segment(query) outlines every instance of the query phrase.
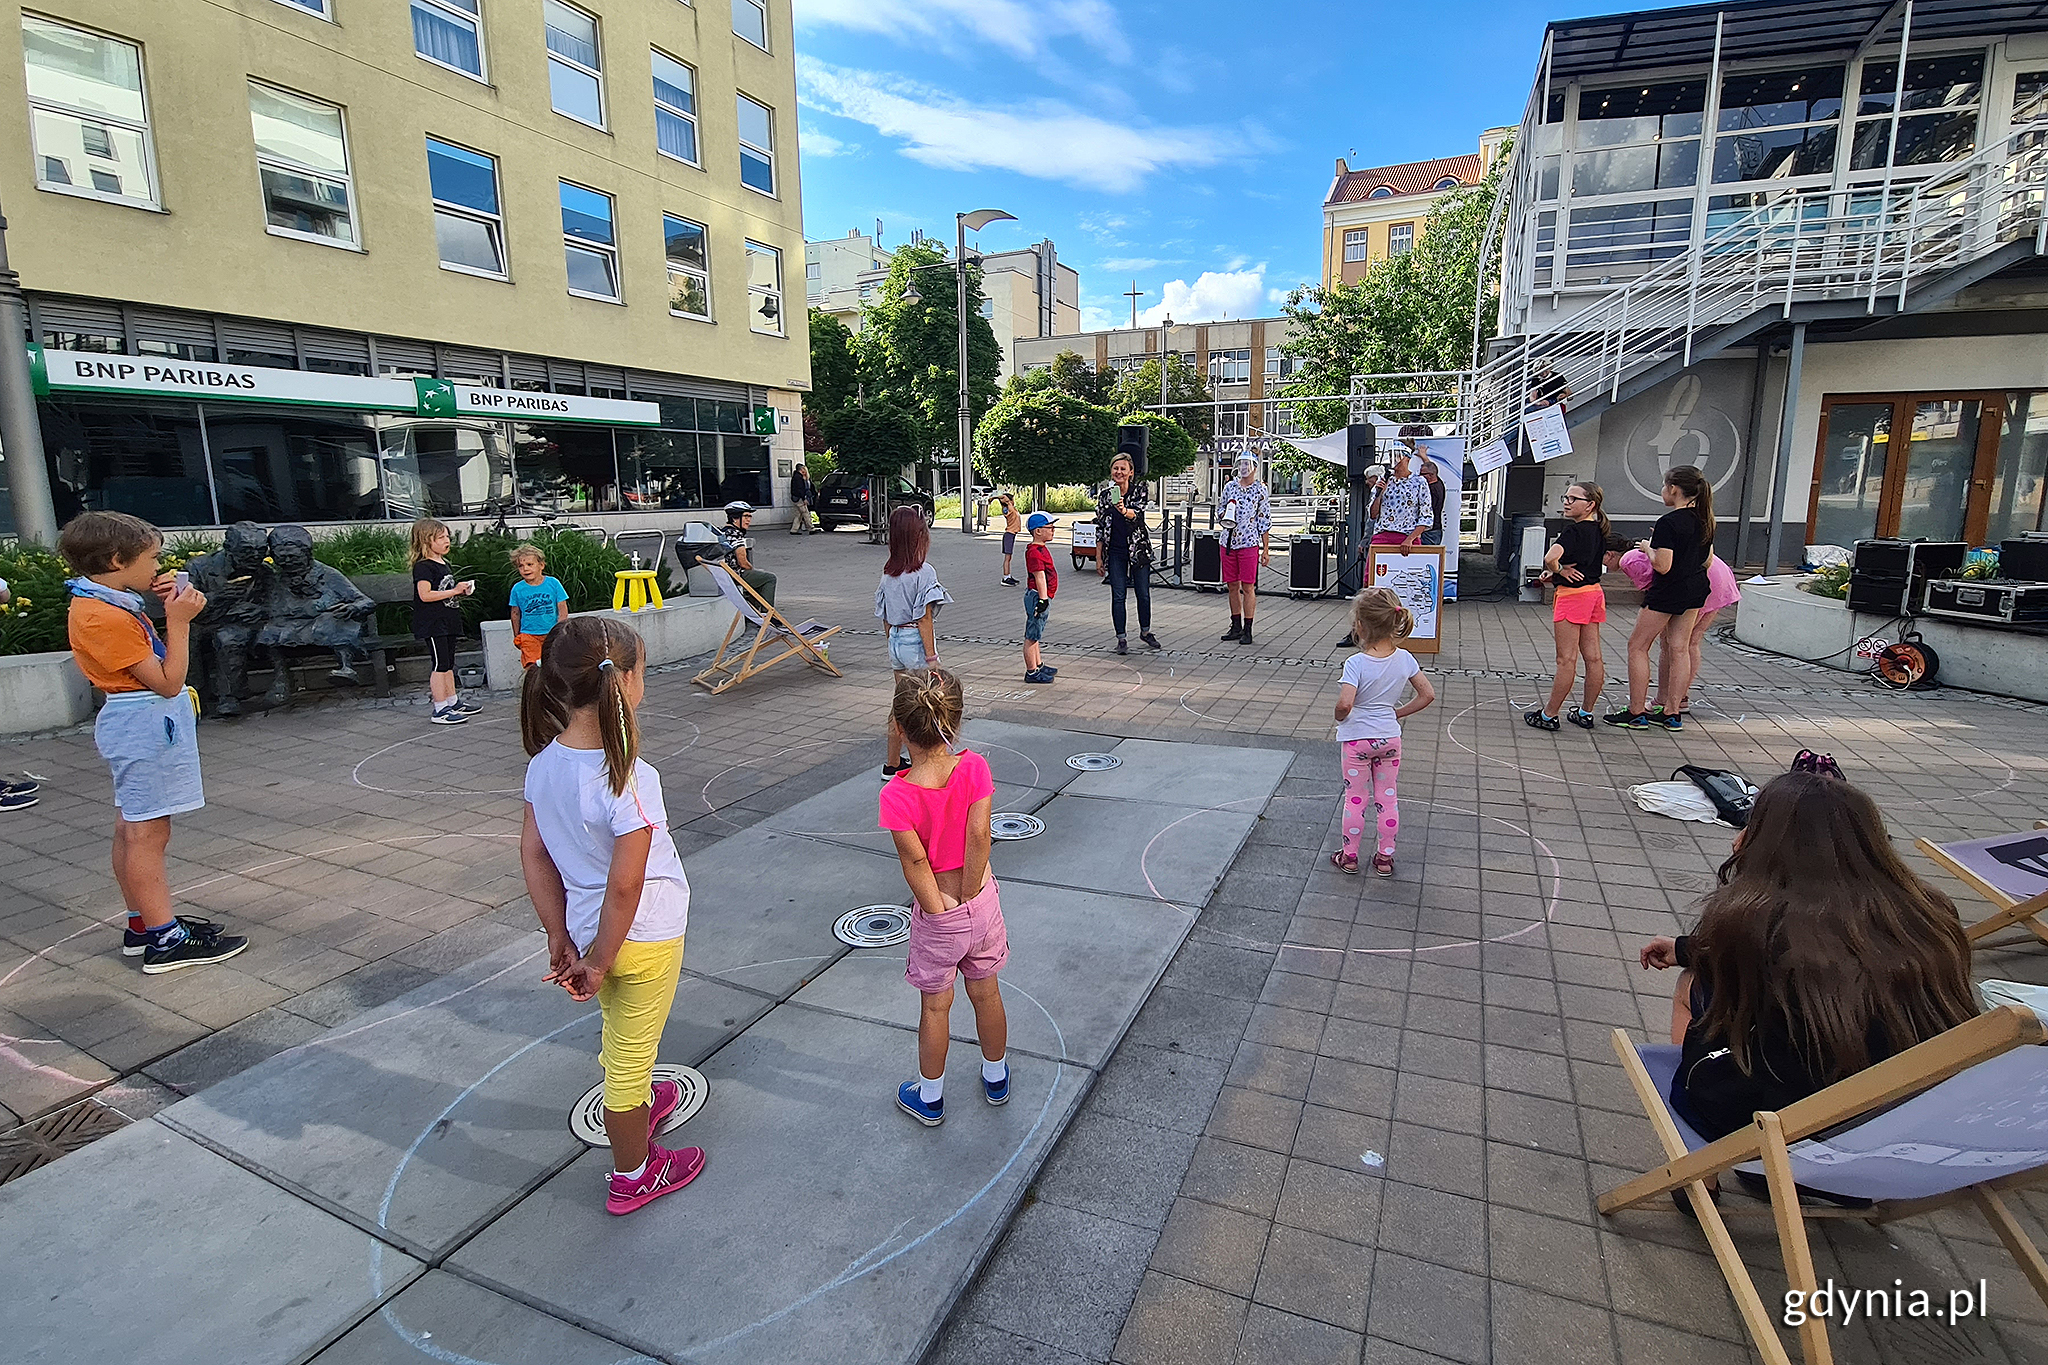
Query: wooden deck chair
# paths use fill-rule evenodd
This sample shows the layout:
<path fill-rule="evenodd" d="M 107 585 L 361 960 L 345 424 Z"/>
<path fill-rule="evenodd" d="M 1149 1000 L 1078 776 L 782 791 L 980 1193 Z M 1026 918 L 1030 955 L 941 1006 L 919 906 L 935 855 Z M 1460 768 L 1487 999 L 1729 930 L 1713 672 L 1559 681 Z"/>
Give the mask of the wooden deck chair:
<path fill-rule="evenodd" d="M 812 620 L 793 625 L 747 583 L 716 562 L 704 565 L 735 614 L 716 656 L 709 667 L 692 680 L 717 695 L 792 656 L 801 656 L 806 664 L 836 677 L 843 676 L 819 646 L 842 629 Z M 750 624 L 754 626 L 751 645 L 743 650 L 734 647 L 734 639 Z"/>
<path fill-rule="evenodd" d="M 1598 1209 L 1608 1215 L 1685 1189 L 1745 1324 L 1766 1365 L 1790 1365 L 1790 1358 L 1703 1180 L 1760 1161 L 1790 1287 L 1810 1296 L 1817 1286 L 1804 1220 L 1843 1216 L 1884 1223 L 1965 1202 L 1977 1205 L 2043 1301 L 2048 1303 L 2048 1264 L 2001 1200 L 1999 1191 L 2048 1179 L 2048 1046 L 2048 1028 L 2033 1010 L 2008 1004 L 1978 1017 L 1774 1113 L 1759 1112 L 1752 1125 L 1709 1144 L 1678 1117 L 1666 1098 L 1681 1050 L 1674 1046 L 1636 1046 L 1620 1028 L 1612 1034 L 1614 1048 L 1670 1161 L 1599 1196 Z M 1824 1320 L 1809 1314 L 1797 1331 L 1806 1365 L 1828 1365 L 1833 1360 Z M 1868 1209 L 1800 1206 L 1799 1187 L 1873 1201 Z"/>
<path fill-rule="evenodd" d="M 1996 908 L 1992 914 L 1965 927 L 1966 937 L 1972 945 L 2017 924 L 2048 944 L 2048 929 L 2038 917 L 2048 910 L 2048 836 L 2038 832 L 2048 827 L 2048 822 L 2036 822 L 2033 831 L 1941 844 L 1922 838 L 1916 846 L 1940 867 L 1958 877 Z"/>

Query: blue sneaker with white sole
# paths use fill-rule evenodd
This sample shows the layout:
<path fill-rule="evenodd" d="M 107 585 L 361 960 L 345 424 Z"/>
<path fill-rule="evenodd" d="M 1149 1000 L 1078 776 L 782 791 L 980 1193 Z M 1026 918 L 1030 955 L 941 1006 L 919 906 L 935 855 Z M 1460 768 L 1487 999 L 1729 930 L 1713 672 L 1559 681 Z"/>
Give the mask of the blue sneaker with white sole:
<path fill-rule="evenodd" d="M 898 1088 L 898 1107 L 926 1126 L 935 1127 L 944 1122 L 943 1098 L 927 1104 L 922 1098 L 919 1081 L 913 1080 L 904 1083 Z"/>
<path fill-rule="evenodd" d="M 984 1074 L 982 1081 L 985 1100 L 991 1105 L 1002 1105 L 1008 1101 L 1010 1086 L 1010 1074 L 1006 1065 L 1003 1077 L 998 1081 L 991 1082 Z"/>

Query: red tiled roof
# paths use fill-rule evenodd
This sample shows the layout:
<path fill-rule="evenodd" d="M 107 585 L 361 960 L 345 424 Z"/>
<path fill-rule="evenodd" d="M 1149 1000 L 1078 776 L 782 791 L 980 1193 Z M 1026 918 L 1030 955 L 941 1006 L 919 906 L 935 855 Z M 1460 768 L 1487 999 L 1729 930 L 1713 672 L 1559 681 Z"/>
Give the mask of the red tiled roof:
<path fill-rule="evenodd" d="M 1328 203 L 1365 201 L 1378 187 L 1388 186 L 1396 197 L 1432 193 L 1440 181 L 1453 177 L 1465 186 L 1478 184 L 1482 175 L 1481 158 L 1476 152 L 1457 156 L 1372 168 L 1349 170 L 1337 180 Z"/>

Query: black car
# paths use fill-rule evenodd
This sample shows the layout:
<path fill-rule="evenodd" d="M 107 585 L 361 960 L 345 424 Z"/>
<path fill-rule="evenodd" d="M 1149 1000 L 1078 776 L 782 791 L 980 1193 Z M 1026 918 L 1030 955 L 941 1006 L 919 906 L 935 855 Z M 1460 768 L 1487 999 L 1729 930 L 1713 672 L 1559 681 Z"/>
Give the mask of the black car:
<path fill-rule="evenodd" d="M 866 476 L 835 472 L 819 481 L 811 509 L 823 528 L 829 531 L 841 525 L 868 526 L 870 522 L 871 482 Z M 932 496 L 899 475 L 876 480 L 886 489 L 888 513 L 902 506 L 919 507 L 927 526 L 935 520 L 935 503 Z"/>

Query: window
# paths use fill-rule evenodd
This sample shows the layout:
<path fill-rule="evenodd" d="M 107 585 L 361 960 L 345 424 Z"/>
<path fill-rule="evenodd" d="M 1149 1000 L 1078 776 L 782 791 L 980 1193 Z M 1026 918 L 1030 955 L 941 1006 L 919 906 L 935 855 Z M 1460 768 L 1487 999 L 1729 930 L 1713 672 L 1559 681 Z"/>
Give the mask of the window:
<path fill-rule="evenodd" d="M 423 58 L 480 79 L 485 78 L 480 39 L 479 0 L 412 0 L 411 11 L 416 53 Z"/>
<path fill-rule="evenodd" d="M 751 329 L 758 333 L 779 336 L 783 334 L 780 263 L 780 251 L 750 240 L 746 242 L 749 289 L 749 316 Z"/>
<path fill-rule="evenodd" d="M 1609 204 L 1572 209 L 1569 217 L 1567 285 L 1606 283 L 1638 274 L 1651 263 L 1679 253 L 1690 241 L 1692 202 L 1689 198 L 1657 201 Z"/>
<path fill-rule="evenodd" d="M 600 129 L 605 127 L 598 22 L 596 18 L 559 0 L 543 0 L 552 108 L 557 112 Z"/>
<path fill-rule="evenodd" d="M 1345 262 L 1356 262 L 1368 260 L 1369 231 L 1365 229 L 1350 229 L 1343 233 L 1343 258 Z"/>
<path fill-rule="evenodd" d="M 620 300 L 617 247 L 614 231 L 613 202 L 609 195 L 564 181 L 559 185 L 569 291 L 573 295 L 614 302 Z"/>
<path fill-rule="evenodd" d="M 1249 384 L 1251 355 L 1249 348 L 1225 349 L 1212 349 L 1209 354 L 1209 379 L 1212 384 Z"/>
<path fill-rule="evenodd" d="M 736 34 L 764 51 L 768 50 L 767 28 L 768 24 L 766 6 L 759 0 L 732 0 L 733 29 Z"/>
<path fill-rule="evenodd" d="M 1268 379 L 1283 379 L 1290 378 L 1296 373 L 1299 363 L 1295 357 L 1284 354 L 1272 348 L 1268 348 L 1264 358 L 1265 373 Z"/>
<path fill-rule="evenodd" d="M 665 214 L 663 220 L 669 284 L 669 308 L 672 314 L 710 321 L 707 233 L 703 225 L 677 216 Z"/>
<path fill-rule="evenodd" d="M 1366 197 L 1370 200 L 1375 200 L 1393 197 L 1394 191 L 1390 186 L 1382 185 L 1372 190 Z"/>
<path fill-rule="evenodd" d="M 738 94 L 737 100 L 740 152 L 741 178 L 744 185 L 771 196 L 775 195 L 775 171 L 772 114 L 769 109 L 743 94 Z"/>
<path fill-rule="evenodd" d="M 1577 149 L 1572 157 L 1571 193 L 1576 196 L 1606 195 L 1691 186 L 1696 182 L 1705 97 L 1705 81 L 1692 80 L 1637 87 L 1587 91 L 1580 95 Z"/>
<path fill-rule="evenodd" d="M 268 230 L 274 234 L 351 248 L 357 246 L 343 117 L 340 107 L 250 81 L 248 89 L 256 153 Z"/>
<path fill-rule="evenodd" d="M 806 267 L 806 280 L 817 280 L 821 278 L 821 262 L 807 262 Z"/>
<path fill-rule="evenodd" d="M 37 182 L 41 188 L 143 207 L 157 206 L 152 149 L 141 72 L 141 49 L 134 45 L 24 14 L 22 29 Z"/>
<path fill-rule="evenodd" d="M 693 165 L 699 164 L 696 112 L 694 98 L 694 74 L 693 69 L 654 49 L 651 53 L 658 152 Z"/>
<path fill-rule="evenodd" d="M 1893 98 L 1900 79 L 1897 60 L 1864 63 L 1851 156 L 1851 170 L 1878 169 L 1889 163 L 1896 166 L 1925 165 L 1965 159 L 1974 149 L 1978 108 L 1982 92 L 1984 58 L 1975 53 L 1908 60 L 1898 118 L 1896 154 L 1888 157 L 1891 150 Z"/>
<path fill-rule="evenodd" d="M 1410 253 L 1414 249 L 1415 225 L 1411 222 L 1389 225 L 1389 254 L 1395 256 Z"/>
<path fill-rule="evenodd" d="M 1297 406 L 1291 404 L 1269 404 L 1265 416 L 1268 435 L 1284 438 L 1298 437 L 1304 434 L 1299 422 Z"/>
<path fill-rule="evenodd" d="M 1243 439 L 1247 435 L 1249 409 L 1247 404 L 1226 404 L 1217 406 L 1215 422 L 1215 437 L 1219 440 Z"/>
<path fill-rule="evenodd" d="M 282 0 L 282 2 L 331 20 L 332 16 L 328 7 L 328 0 Z"/>
<path fill-rule="evenodd" d="M 428 137 L 426 145 L 437 240 L 442 267 L 455 271 L 505 278 L 506 272 L 495 158 L 490 156 Z"/>
<path fill-rule="evenodd" d="M 1833 169 L 1843 94 L 1844 69 L 1830 66 L 1730 76 L 1723 81 L 1712 176 L 1715 184 L 1831 173 Z"/>
<path fill-rule="evenodd" d="M 1445 191 L 1458 187 L 1461 183 L 1456 177 L 1446 177 L 1439 180 L 1432 188 L 1437 191 Z"/>

